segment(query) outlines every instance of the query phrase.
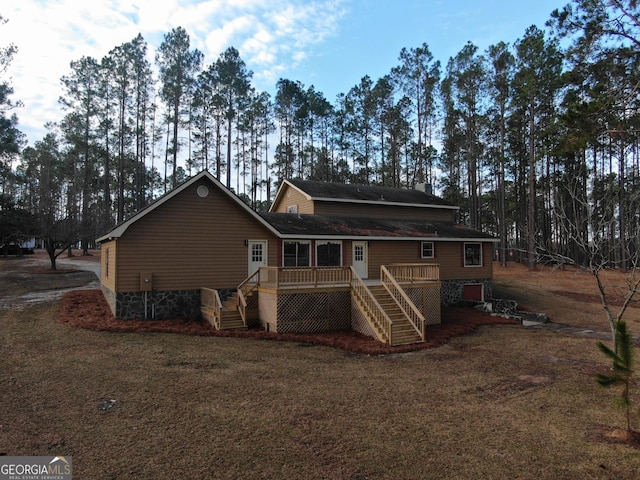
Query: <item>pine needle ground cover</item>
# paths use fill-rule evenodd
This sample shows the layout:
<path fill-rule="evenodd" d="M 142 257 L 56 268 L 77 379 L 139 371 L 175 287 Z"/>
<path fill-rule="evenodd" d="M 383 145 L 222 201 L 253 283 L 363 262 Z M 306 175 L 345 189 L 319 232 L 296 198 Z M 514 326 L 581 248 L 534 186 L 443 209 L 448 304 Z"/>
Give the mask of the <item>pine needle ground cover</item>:
<path fill-rule="evenodd" d="M 294 478 L 317 479 L 530 478 L 543 479 L 640 478 L 640 450 L 615 438 L 615 428 L 624 426 L 624 415 L 612 405 L 612 393 L 596 385 L 595 374 L 608 369 L 592 338 L 512 325 L 483 326 L 434 348 L 396 354 L 370 355 L 304 342 L 284 342 L 156 332 L 104 332 L 73 327 L 58 321 L 60 302 L 0 312 L 0 397 L 4 409 L 0 422 L 0 453 L 8 455 L 72 455 L 76 478 L 106 479 L 149 478 Z M 526 305 L 533 310 L 546 312 L 556 321 L 606 331 L 599 304 L 565 294 L 580 281 L 550 280 L 557 275 L 580 276 L 580 272 L 535 272 L 501 273 L 498 268 L 497 291 L 516 289 L 522 281 L 518 295 L 542 302 L 547 309 Z M 630 332 L 638 332 L 638 309 L 630 309 Z"/>

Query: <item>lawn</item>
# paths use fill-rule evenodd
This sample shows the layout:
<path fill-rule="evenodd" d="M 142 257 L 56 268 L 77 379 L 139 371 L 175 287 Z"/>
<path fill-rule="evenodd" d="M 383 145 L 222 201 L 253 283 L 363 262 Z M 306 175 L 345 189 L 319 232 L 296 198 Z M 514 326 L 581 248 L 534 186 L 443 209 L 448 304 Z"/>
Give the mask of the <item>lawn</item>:
<path fill-rule="evenodd" d="M 486 326 L 434 348 L 392 355 L 365 355 L 308 343 L 157 333 L 95 332 L 58 323 L 59 302 L 17 309 L 0 310 L 0 394 L 4 412 L 0 420 L 0 455 L 72 455 L 76 479 L 191 478 L 242 479 L 414 479 L 437 478 L 474 479 L 640 479 L 640 450 L 615 438 L 615 428 L 624 426 L 624 414 L 614 403 L 618 390 L 604 390 L 595 383 L 595 372 L 606 371 L 607 365 L 590 335 L 565 334 L 513 325 Z M 600 305 L 584 294 L 595 293 L 589 278 L 575 271 L 547 270 L 534 272 L 512 265 L 506 271 L 496 266 L 496 291 L 517 297 L 532 310 L 547 311 L 555 322 L 606 332 L 608 328 Z M 640 308 L 630 309 L 630 330 L 640 332 Z"/>

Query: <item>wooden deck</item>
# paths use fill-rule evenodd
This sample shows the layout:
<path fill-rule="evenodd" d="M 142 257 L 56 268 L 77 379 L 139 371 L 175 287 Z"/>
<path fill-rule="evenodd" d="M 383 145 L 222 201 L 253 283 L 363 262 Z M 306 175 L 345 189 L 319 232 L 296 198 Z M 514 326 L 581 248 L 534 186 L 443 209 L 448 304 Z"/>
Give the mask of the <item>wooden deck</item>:
<path fill-rule="evenodd" d="M 250 321 L 260 322 L 260 310 L 266 316 L 271 307 L 271 323 L 265 323 L 266 328 L 275 324 L 275 331 L 279 322 L 309 326 L 309 321 L 300 317 L 317 315 L 318 306 L 335 315 L 341 310 L 343 315 L 348 315 L 344 307 L 332 306 L 330 297 L 317 297 L 323 293 L 344 292 L 350 294 L 352 301 L 368 324 L 370 333 L 380 341 L 392 345 L 400 345 L 425 341 L 425 314 L 413 302 L 404 288 L 429 288 L 437 293 L 438 300 L 432 308 L 439 308 L 439 267 L 435 265 L 387 265 L 381 268 L 381 279 L 371 280 L 362 280 L 351 267 L 319 267 L 297 268 L 263 267 L 239 285 L 237 292 L 222 303 L 216 290 L 201 288 L 201 314 L 217 329 L 247 329 Z M 322 324 L 331 324 L 331 318 L 321 319 Z M 291 306 L 278 310 L 279 302 Z M 260 305 L 261 294 L 268 306 Z M 437 315 L 438 323 L 440 318 L 438 310 Z M 292 308 L 296 301 L 296 308 Z"/>

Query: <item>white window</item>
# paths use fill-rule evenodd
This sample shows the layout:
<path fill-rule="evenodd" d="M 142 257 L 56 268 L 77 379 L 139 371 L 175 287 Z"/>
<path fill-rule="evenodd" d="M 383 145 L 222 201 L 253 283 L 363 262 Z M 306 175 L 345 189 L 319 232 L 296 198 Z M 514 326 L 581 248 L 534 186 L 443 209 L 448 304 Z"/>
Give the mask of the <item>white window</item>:
<path fill-rule="evenodd" d="M 287 213 L 294 213 L 294 214 L 298 213 L 298 206 L 296 205 L 291 205 L 287 206 Z"/>
<path fill-rule="evenodd" d="M 288 267 L 310 266 L 310 241 L 283 241 L 283 266 Z"/>
<path fill-rule="evenodd" d="M 421 242 L 421 258 L 434 258 L 435 256 L 434 243 L 432 242 Z"/>
<path fill-rule="evenodd" d="M 354 245 L 354 262 L 363 262 L 364 260 L 364 250 L 365 248 L 363 244 L 358 244 Z"/>
<path fill-rule="evenodd" d="M 482 266 L 482 243 L 464 243 L 464 266 L 469 267 Z"/>
<path fill-rule="evenodd" d="M 316 242 L 316 266 L 342 266 L 342 246 L 341 242 Z"/>
<path fill-rule="evenodd" d="M 264 258 L 264 244 L 262 243 L 257 243 L 257 242 L 251 244 L 251 261 L 254 262 L 263 262 Z"/>

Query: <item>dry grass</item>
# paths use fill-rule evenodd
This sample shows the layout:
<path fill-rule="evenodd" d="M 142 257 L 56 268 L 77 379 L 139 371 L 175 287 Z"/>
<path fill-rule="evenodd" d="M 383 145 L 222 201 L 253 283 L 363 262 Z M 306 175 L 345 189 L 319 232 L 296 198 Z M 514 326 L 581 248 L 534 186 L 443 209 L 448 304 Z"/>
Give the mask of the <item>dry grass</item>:
<path fill-rule="evenodd" d="M 510 264 L 506 269 L 494 263 L 495 284 L 496 296 L 515 299 L 530 310 L 549 313 L 551 321 L 609 332 L 609 325 L 602 307 L 595 279 L 592 275 L 572 267 L 559 268 L 555 267 L 541 267 L 534 272 L 519 264 Z M 618 313 L 623 296 L 628 292 L 626 281 L 629 275 L 622 272 L 612 271 L 602 273 L 608 301 L 615 316 Z M 640 332 L 640 296 L 626 312 L 625 317 L 632 332 Z"/>
<path fill-rule="evenodd" d="M 154 333 L 121 333 L 88 331 L 56 322 L 58 303 L 15 311 L 0 311 L 0 388 L 3 412 L 0 422 L 0 452 L 9 455 L 73 455 L 75 479 L 173 478 L 264 479 L 412 479 L 437 478 L 640 479 L 640 451 L 609 436 L 610 428 L 624 425 L 623 414 L 612 403 L 617 392 L 599 388 L 593 377 L 606 366 L 592 339 L 514 326 L 490 326 L 439 347 L 411 353 L 379 356 L 358 355 L 331 348 L 300 343 Z M 530 309 L 550 312 L 554 321 L 607 329 L 600 306 L 554 293 L 557 272 L 532 272 L 511 266 L 508 272 L 498 272 L 497 291 L 516 290 Z M 564 292 L 581 283 L 559 279 L 558 290 Z M 631 330 L 638 332 L 637 309 L 633 308 Z"/>

